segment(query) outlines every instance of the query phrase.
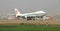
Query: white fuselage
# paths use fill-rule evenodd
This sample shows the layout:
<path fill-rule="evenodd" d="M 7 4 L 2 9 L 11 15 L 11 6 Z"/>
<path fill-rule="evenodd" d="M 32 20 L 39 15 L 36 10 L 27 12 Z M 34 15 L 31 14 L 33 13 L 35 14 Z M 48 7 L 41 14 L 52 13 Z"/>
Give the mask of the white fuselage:
<path fill-rule="evenodd" d="M 18 16 L 27 16 L 25 17 L 32 16 L 42 16 L 46 14 L 47 13 L 43 11 L 39 11 L 30 13 L 21 14 L 16 8 L 15 10 L 16 14 L 16 18 Z"/>

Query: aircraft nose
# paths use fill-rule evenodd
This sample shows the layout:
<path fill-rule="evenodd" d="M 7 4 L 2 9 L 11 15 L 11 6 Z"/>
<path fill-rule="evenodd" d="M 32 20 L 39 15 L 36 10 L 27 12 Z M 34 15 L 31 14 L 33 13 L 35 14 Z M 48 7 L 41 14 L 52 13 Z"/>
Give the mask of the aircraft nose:
<path fill-rule="evenodd" d="M 41 13 L 45 13 L 47 12 L 41 11 Z"/>

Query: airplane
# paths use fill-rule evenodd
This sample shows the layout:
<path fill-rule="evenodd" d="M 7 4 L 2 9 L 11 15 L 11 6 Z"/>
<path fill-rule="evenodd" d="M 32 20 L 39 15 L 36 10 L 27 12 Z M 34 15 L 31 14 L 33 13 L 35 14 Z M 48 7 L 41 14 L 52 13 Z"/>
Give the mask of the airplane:
<path fill-rule="evenodd" d="M 29 19 L 27 18 L 32 18 L 35 17 L 33 18 L 38 17 L 44 18 L 42 17 L 46 15 L 46 12 L 42 11 L 40 11 L 29 13 L 21 14 L 17 8 L 15 8 L 16 17 L 17 17 L 21 18 L 19 17 L 25 18 Z"/>

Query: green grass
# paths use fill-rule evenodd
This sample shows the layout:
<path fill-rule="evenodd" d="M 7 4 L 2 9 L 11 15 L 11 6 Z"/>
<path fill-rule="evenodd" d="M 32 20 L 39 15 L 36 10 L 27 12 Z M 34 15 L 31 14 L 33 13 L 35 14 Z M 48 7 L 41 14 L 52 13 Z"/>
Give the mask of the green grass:
<path fill-rule="evenodd" d="M 0 25 L 0 31 L 60 31 L 60 25 L 53 26 L 49 25 L 47 26 L 43 25 L 39 25 L 29 24 L 30 25 L 24 24 L 15 24 L 17 25 L 11 24 L 13 25 L 9 24 L 4 25 L 6 24 L 2 25 Z"/>

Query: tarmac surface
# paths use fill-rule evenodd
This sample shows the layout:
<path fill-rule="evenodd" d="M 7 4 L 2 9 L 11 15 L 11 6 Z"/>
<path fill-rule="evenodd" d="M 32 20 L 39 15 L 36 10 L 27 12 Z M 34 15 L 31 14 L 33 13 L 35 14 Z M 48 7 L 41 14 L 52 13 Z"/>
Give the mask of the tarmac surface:
<path fill-rule="evenodd" d="M 30 21 L 24 20 L 0 20 L 0 24 L 19 24 L 23 23 L 32 24 L 47 24 L 56 25 L 54 24 L 60 25 L 60 20 L 34 20 L 36 21 L 32 20 L 28 20 Z"/>

